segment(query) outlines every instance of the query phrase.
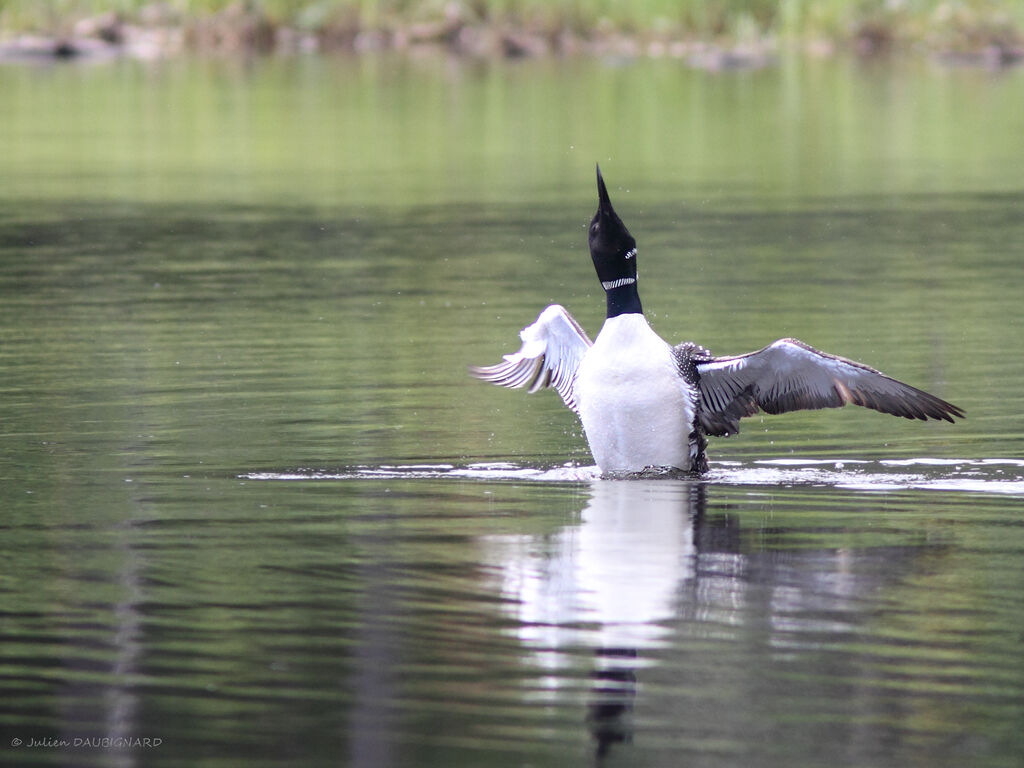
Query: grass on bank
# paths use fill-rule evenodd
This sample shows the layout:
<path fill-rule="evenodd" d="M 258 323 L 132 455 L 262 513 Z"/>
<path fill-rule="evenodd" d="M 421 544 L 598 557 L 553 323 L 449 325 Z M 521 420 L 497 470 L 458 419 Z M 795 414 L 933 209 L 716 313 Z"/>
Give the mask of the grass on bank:
<path fill-rule="evenodd" d="M 285 29 L 326 40 L 345 41 L 365 31 L 394 35 L 395 31 L 428 25 L 452 24 L 517 30 L 550 38 L 568 34 L 586 40 L 616 35 L 655 40 L 694 40 L 735 43 L 769 40 L 854 46 L 867 51 L 890 46 L 922 45 L 938 51 L 976 51 L 990 46 L 1019 50 L 1024 43 L 1024 2 L 1013 0 L 352 0 L 0 0 L 0 36 L 7 37 L 24 32 L 69 35 L 80 20 L 113 13 L 124 23 L 180 27 L 185 30 L 212 25 L 255 25 L 272 41 L 277 30 Z"/>

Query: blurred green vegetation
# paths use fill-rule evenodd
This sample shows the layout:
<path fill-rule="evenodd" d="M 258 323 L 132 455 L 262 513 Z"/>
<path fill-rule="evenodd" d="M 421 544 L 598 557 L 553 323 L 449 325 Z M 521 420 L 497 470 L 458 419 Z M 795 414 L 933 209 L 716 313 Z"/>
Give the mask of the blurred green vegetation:
<path fill-rule="evenodd" d="M 647 39 L 700 40 L 737 42 L 768 39 L 795 42 L 852 43 L 868 51 L 892 44 L 922 44 L 946 50 L 976 50 L 985 46 L 1018 47 L 1024 37 L 1024 4 L 1015 0 L 465 0 L 212 0 L 0 0 L 0 31 L 9 34 L 23 30 L 65 34 L 81 19 L 112 13 L 129 22 L 189 25 L 257 23 L 270 30 L 285 28 L 315 35 L 335 36 L 360 30 L 391 31 L 411 25 L 457 21 L 461 24 L 521 29 L 539 35 L 574 34 L 586 39 L 621 34 Z"/>

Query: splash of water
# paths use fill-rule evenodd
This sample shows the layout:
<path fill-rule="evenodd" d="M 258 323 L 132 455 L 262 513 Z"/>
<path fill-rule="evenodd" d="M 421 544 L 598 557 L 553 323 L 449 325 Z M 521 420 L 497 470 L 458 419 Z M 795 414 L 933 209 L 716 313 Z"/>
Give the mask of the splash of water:
<path fill-rule="evenodd" d="M 924 457 L 873 461 L 853 459 L 793 458 L 758 460 L 752 462 L 726 461 L 713 462 L 709 472 L 697 479 L 708 484 L 743 486 L 814 486 L 882 492 L 905 490 L 933 490 L 1024 495 L 1024 460 L 1002 458 L 980 459 L 943 459 Z M 363 465 L 332 470 L 311 468 L 250 472 L 239 475 L 242 479 L 268 481 L 347 481 L 377 479 L 450 479 L 492 481 L 587 482 L 602 477 L 598 467 L 569 464 L 553 467 L 536 467 L 508 462 L 480 462 L 461 465 L 445 463 Z M 645 480 L 662 473 L 644 473 Z"/>

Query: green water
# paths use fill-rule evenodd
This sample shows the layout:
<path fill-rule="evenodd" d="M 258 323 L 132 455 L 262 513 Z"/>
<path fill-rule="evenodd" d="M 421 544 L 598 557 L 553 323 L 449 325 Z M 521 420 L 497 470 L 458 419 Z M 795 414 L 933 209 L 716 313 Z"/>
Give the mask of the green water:
<path fill-rule="evenodd" d="M 1020 403 L 1024 121 L 1024 71 L 945 70 L 924 63 L 785 60 L 769 71 L 702 74 L 667 61 L 470 62 L 431 58 L 211 60 L 0 69 L 0 749 L 13 765 L 617 765 L 798 766 L 1013 765 L 1023 749 L 1024 423 Z M 787 335 L 871 364 L 962 406 L 969 418 L 955 425 L 912 423 L 857 409 L 747 419 L 739 436 L 710 444 L 711 474 L 703 483 L 598 481 L 577 422 L 551 392 L 528 397 L 470 380 L 467 365 L 494 363 L 547 303 L 561 302 L 595 335 L 604 305 L 585 247 L 585 227 L 596 204 L 593 163 L 600 160 L 617 209 L 638 239 L 641 293 L 653 326 L 672 342 L 691 338 L 720 353 L 745 352 Z"/>

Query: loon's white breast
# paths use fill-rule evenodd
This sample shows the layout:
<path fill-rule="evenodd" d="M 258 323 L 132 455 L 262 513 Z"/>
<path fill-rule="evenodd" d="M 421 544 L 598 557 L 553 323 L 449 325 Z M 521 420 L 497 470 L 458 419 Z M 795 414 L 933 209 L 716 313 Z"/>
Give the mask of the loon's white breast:
<path fill-rule="evenodd" d="M 606 320 L 598 337 L 582 358 L 574 384 L 574 396 L 585 433 L 596 462 L 603 472 L 626 472 L 648 467 L 668 467 L 689 470 L 689 439 L 694 417 L 694 390 L 681 377 L 671 347 L 652 330 L 642 314 L 623 314 Z"/>

